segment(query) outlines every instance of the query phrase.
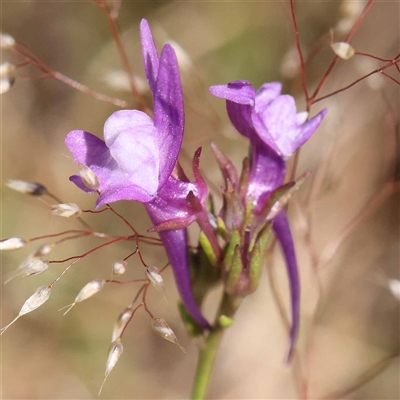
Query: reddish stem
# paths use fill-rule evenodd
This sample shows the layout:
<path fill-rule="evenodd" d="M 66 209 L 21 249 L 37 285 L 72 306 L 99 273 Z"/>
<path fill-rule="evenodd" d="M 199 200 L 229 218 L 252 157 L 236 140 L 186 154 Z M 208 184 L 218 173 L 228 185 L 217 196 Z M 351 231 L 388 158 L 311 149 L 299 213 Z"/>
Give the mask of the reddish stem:
<path fill-rule="evenodd" d="M 297 22 L 294 9 L 294 0 L 290 0 L 290 4 L 291 14 L 293 25 L 295 33 L 295 39 L 296 47 L 300 62 L 301 78 L 303 88 L 306 99 L 307 105 L 307 112 L 309 108 L 309 106 L 308 108 L 309 100 L 309 94 L 306 80 L 305 71 L 305 64 L 303 55 L 300 42 L 298 26 L 297 27 Z"/>
<path fill-rule="evenodd" d="M 311 96 L 307 103 L 307 110 L 316 102 L 315 99 L 320 91 L 323 87 L 327 80 L 333 69 L 336 65 L 340 58 L 339 56 L 335 56 L 321 80 L 314 92 Z M 346 37 L 344 41 L 348 43 L 354 35 L 360 24 L 366 15 L 373 4 L 374 0 L 369 0 L 367 4 L 362 12 L 354 24 L 352 28 Z"/>

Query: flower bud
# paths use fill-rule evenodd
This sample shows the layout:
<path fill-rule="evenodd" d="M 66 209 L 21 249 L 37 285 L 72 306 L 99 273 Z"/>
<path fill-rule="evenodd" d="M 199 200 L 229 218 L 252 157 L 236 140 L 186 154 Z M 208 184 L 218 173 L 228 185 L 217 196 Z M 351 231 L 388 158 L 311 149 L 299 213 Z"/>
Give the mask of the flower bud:
<path fill-rule="evenodd" d="M 0 80 L 0 94 L 3 94 L 9 91 L 15 82 L 15 78 L 13 77 L 7 76 L 9 77 L 1 77 Z"/>
<path fill-rule="evenodd" d="M 48 269 L 49 266 L 48 261 L 38 258 L 34 259 L 27 264 L 27 265 L 23 267 L 23 276 L 26 277 L 39 274 L 43 272 Z"/>
<path fill-rule="evenodd" d="M 160 291 L 164 290 L 164 283 L 163 278 L 159 272 L 158 268 L 154 266 L 147 267 L 145 273 L 146 277 L 155 288 Z"/>
<path fill-rule="evenodd" d="M 0 48 L 4 49 L 8 49 L 13 47 L 15 44 L 16 43 L 14 38 L 8 34 L 4 33 L 0 33 Z"/>
<path fill-rule="evenodd" d="M 99 181 L 97 177 L 93 171 L 87 166 L 79 163 L 79 174 L 83 181 L 86 186 L 90 189 L 98 191 L 99 187 Z"/>
<path fill-rule="evenodd" d="M 123 260 L 122 261 L 118 261 L 114 263 L 112 269 L 112 273 L 115 275 L 122 275 L 126 272 L 127 262 Z"/>
<path fill-rule="evenodd" d="M 100 388 L 98 395 L 100 395 L 106 380 L 108 376 L 112 370 L 115 366 L 123 352 L 123 346 L 120 339 L 119 339 L 111 343 L 111 344 L 109 348 L 108 357 L 106 365 L 105 376 L 104 380 Z"/>
<path fill-rule="evenodd" d="M 96 279 L 96 280 L 91 281 L 84 286 L 78 294 L 75 299 L 73 303 L 62 308 L 59 311 L 68 307 L 67 311 L 63 314 L 65 316 L 72 308 L 75 304 L 83 301 L 91 297 L 95 294 L 102 290 L 105 284 L 105 280 L 100 279 Z"/>
<path fill-rule="evenodd" d="M 347 60 L 348 60 L 354 56 L 355 52 L 354 48 L 348 43 L 346 42 L 336 42 L 331 44 L 331 47 L 334 53 L 342 59 Z"/>
<path fill-rule="evenodd" d="M 5 185 L 10 188 L 21 193 L 26 194 L 34 195 L 35 196 L 39 196 L 47 192 L 47 191 L 46 187 L 41 184 L 37 183 L 23 181 L 23 180 L 10 179 L 6 181 Z"/>
<path fill-rule="evenodd" d="M 114 328 L 112 334 L 112 339 L 111 341 L 113 342 L 119 338 L 120 338 L 125 328 L 131 319 L 133 314 L 133 308 L 131 307 L 127 307 L 119 316 L 114 324 Z"/>
<path fill-rule="evenodd" d="M 61 203 L 63 204 L 52 205 L 50 213 L 53 215 L 58 216 L 67 217 L 65 218 L 73 217 L 77 217 L 81 215 L 82 211 L 77 204 L 73 203 Z"/>
<path fill-rule="evenodd" d="M 175 334 L 174 333 L 165 320 L 161 318 L 153 318 L 152 321 L 152 327 L 155 333 L 162 337 L 168 341 L 173 343 L 177 345 L 185 354 L 186 350 L 179 344 Z"/>
<path fill-rule="evenodd" d="M 33 252 L 31 253 L 30 257 L 33 258 L 39 258 L 50 254 L 50 253 L 54 247 L 54 244 L 51 244 L 45 243 L 40 246 Z"/>
<path fill-rule="evenodd" d="M 15 278 L 19 276 L 23 277 L 22 278 L 31 276 L 39 274 L 47 270 L 49 265 L 47 261 L 42 259 L 36 258 L 26 258 L 21 264 L 19 268 L 21 272 L 19 272 L 5 281 L 4 284 L 6 284 Z"/>
<path fill-rule="evenodd" d="M 22 307 L 17 317 L 10 323 L 0 330 L 0 334 L 3 334 L 12 324 L 18 320 L 21 316 L 31 312 L 38 308 L 42 305 L 49 299 L 51 291 L 51 286 L 40 286 L 31 297 L 28 298 Z"/>
<path fill-rule="evenodd" d="M 14 64 L 7 62 L 3 62 L 5 63 L 0 64 L 0 78 L 9 78 L 14 71 L 15 71 L 16 67 Z"/>
<path fill-rule="evenodd" d="M 27 242 L 26 240 L 20 237 L 11 237 L 13 238 L 4 239 L 0 241 L 0 250 L 13 250 L 21 248 L 25 246 Z"/>

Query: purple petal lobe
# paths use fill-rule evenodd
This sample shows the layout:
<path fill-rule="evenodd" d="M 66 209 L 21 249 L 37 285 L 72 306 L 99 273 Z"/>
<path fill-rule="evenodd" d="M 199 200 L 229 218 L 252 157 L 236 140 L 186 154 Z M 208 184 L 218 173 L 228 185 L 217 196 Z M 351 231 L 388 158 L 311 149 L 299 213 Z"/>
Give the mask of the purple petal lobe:
<path fill-rule="evenodd" d="M 158 74 L 159 64 L 159 59 L 158 54 L 150 28 L 146 19 L 142 19 L 140 26 L 140 34 L 141 38 L 142 52 L 144 63 L 145 74 L 152 92 L 154 93 Z"/>
<path fill-rule="evenodd" d="M 143 202 L 148 202 L 153 198 L 150 195 L 131 181 L 129 175 L 125 171 L 121 170 L 116 162 L 112 157 L 109 150 L 106 145 L 105 142 L 90 133 L 83 131 L 72 131 L 67 136 L 65 140 L 66 144 L 71 152 L 73 157 L 76 162 L 87 165 L 96 175 L 100 183 L 99 189 L 101 193 L 97 201 L 97 206 L 110 202 L 120 200 L 135 200 Z M 73 177 L 69 178 L 79 187 L 86 191 L 88 191 L 82 187 L 83 183 L 79 177 Z"/>
<path fill-rule="evenodd" d="M 296 150 L 301 146 L 308 140 L 318 127 L 327 113 L 327 109 L 322 110 L 322 111 L 312 118 L 304 123 L 300 128 L 300 132 L 296 138 L 295 139 L 293 145 L 294 150 Z M 297 116 L 298 116 L 303 113 L 298 113 Z"/>
<path fill-rule="evenodd" d="M 282 88 L 282 84 L 278 82 L 270 82 L 272 83 L 267 83 L 261 86 L 258 90 L 255 97 L 256 97 L 255 106 L 255 111 L 258 112 L 268 106 L 270 102 L 279 96 L 281 92 Z"/>
<path fill-rule="evenodd" d="M 148 115 L 140 111 L 134 110 L 124 110 L 113 113 L 105 123 L 104 132 L 105 142 L 110 151 L 111 155 L 118 165 L 119 169 L 123 170 L 133 185 L 138 187 L 152 196 L 157 192 L 159 181 L 158 182 L 159 168 L 159 152 L 157 140 L 157 133 L 152 120 Z"/>
<path fill-rule="evenodd" d="M 91 133 L 79 130 L 75 130 L 70 132 L 66 137 L 65 142 L 71 153 L 75 162 L 89 166 L 97 176 L 98 175 L 95 169 L 99 170 L 99 168 L 109 163 L 112 163 L 112 158 L 108 148 L 103 140 L 92 134 Z"/>
<path fill-rule="evenodd" d="M 268 106 L 259 110 L 258 114 L 263 122 L 265 129 L 259 132 L 258 132 L 260 136 L 267 144 L 271 136 L 274 142 L 283 156 L 288 157 L 293 154 L 293 143 L 299 131 L 296 122 L 296 108 L 294 98 L 288 95 L 283 95 L 270 102 Z M 268 132 L 267 136 L 264 134 Z"/>
<path fill-rule="evenodd" d="M 246 105 L 237 103 L 227 100 L 226 105 L 228 115 L 231 121 L 234 126 L 241 134 L 250 139 L 257 134 L 254 129 L 252 119 L 252 109 L 253 109 L 250 105 Z"/>
<path fill-rule="evenodd" d="M 96 191 L 87 187 L 86 186 L 83 181 L 80 175 L 73 175 L 69 177 L 69 180 L 75 184 L 78 188 L 88 193 L 97 193 Z"/>
<path fill-rule="evenodd" d="M 231 82 L 226 85 L 221 85 L 211 86 L 209 89 L 212 94 L 217 97 L 232 101 L 232 102 L 240 104 L 254 106 L 255 94 L 255 90 L 253 86 L 249 82 L 244 80 Z"/>
<path fill-rule="evenodd" d="M 176 163 L 183 139 L 184 125 L 184 113 L 182 89 L 177 59 L 173 48 L 168 44 L 163 47 L 160 58 L 159 71 L 154 96 L 154 124 L 157 130 L 157 140 L 159 148 L 160 169 L 159 178 L 159 189 L 163 185 L 171 174 Z"/>
<path fill-rule="evenodd" d="M 295 253 L 294 245 L 286 213 L 283 211 L 274 219 L 273 227 L 284 254 L 289 278 L 291 297 L 292 320 L 292 324 L 290 332 L 290 342 L 287 359 L 289 362 L 293 351 L 298 332 L 299 326 L 300 291 L 300 286 L 297 263 Z"/>

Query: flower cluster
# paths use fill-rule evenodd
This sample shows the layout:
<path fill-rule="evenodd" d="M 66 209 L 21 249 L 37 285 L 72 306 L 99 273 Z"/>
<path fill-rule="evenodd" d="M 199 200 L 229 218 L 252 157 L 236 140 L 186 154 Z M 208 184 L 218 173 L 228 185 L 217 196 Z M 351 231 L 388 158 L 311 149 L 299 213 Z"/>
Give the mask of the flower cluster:
<path fill-rule="evenodd" d="M 276 235 L 284 254 L 290 283 L 292 319 L 288 360 L 292 353 L 299 326 L 300 286 L 294 245 L 285 208 L 292 194 L 302 181 L 284 183 L 287 159 L 312 136 L 326 114 L 326 109 L 309 120 L 307 112 L 297 113 L 293 97 L 281 94 L 281 83 L 265 83 L 257 92 L 249 82 L 243 80 L 210 87 L 213 96 L 225 99 L 228 114 L 233 125 L 250 142 L 250 157 L 245 159 L 240 173 L 215 144 L 211 145 L 225 180 L 225 187 L 222 191 L 223 208 L 217 213 L 208 197 L 208 188 L 199 171 L 201 148 L 194 153 L 192 166 L 194 181 L 188 179 L 178 161 L 183 138 L 185 117 L 181 82 L 176 53 L 170 44 L 164 45 L 159 55 L 147 20 L 142 20 L 140 27 L 143 60 L 147 80 L 153 96 L 153 117 L 140 110 L 120 110 L 109 116 L 104 127 L 104 140 L 86 131 L 74 130 L 67 135 L 65 142 L 80 170 L 80 174 L 71 176 L 70 180 L 85 192 L 98 194 L 96 208 L 103 206 L 112 211 L 132 228 L 134 235 L 118 237 L 97 233 L 91 230 L 79 232 L 78 237 L 88 235 L 111 239 L 108 243 L 91 250 L 86 255 L 106 245 L 123 240 L 136 240 L 136 250 L 124 259 L 113 263 L 113 275 L 121 275 L 126 271 L 128 257 L 138 252 L 139 235 L 125 219 L 113 210 L 110 204 L 121 200 L 137 201 L 143 204 L 153 224 L 147 231 L 158 233 L 167 254 L 181 299 L 181 314 L 190 334 L 211 335 L 213 331 L 229 326 L 234 314 L 244 298 L 256 290 L 260 280 L 265 252 L 272 234 Z M 169 341 L 179 345 L 175 335 L 163 318 L 154 318 L 144 302 L 149 283 L 159 290 L 164 290 L 162 274 L 155 266 L 147 266 L 144 262 L 146 279 L 134 281 L 145 282 L 130 306 L 123 311 L 115 324 L 105 377 L 109 374 L 123 351 L 121 336 L 137 309 L 143 306 L 152 318 L 152 326 L 155 332 Z M 13 322 L 2 329 L 1 334 L 21 316 L 38 308 L 48 300 L 52 288 L 68 268 L 83 257 L 79 256 L 57 262 L 74 260 L 53 283 L 39 288 L 26 302 Z M 44 260 L 54 246 L 49 245 L 27 257 L 17 276 L 26 277 L 44 272 L 53 261 Z M 215 284 L 223 284 L 224 292 L 215 323 L 210 324 L 201 312 L 202 301 Z M 83 287 L 65 313 L 78 303 L 91 297 L 115 280 L 94 279 Z M 85 225 L 80 217 L 85 212 L 103 212 L 80 209 L 75 203 L 62 203 L 52 207 L 51 215 L 77 218 Z M 37 196 L 46 194 L 54 198 L 43 185 L 13 180 L 7 186 L 23 193 Z M 189 252 L 187 227 L 196 222 L 200 228 L 199 245 Z M 22 238 L 11 238 L 0 242 L 0 250 L 18 249 L 29 242 Z M 142 292 L 142 302 L 134 309 L 134 303 Z"/>
<path fill-rule="evenodd" d="M 263 84 L 258 91 L 247 81 L 241 80 L 222 85 L 210 87 L 210 92 L 217 97 L 226 99 L 227 112 L 233 125 L 241 134 L 249 139 L 251 146 L 251 165 L 247 185 L 245 189 L 245 205 L 250 202 L 257 224 L 265 222 L 265 208 L 274 191 L 283 185 L 286 170 L 284 161 L 311 137 L 321 122 L 326 113 L 325 109 L 308 121 L 308 112 L 297 113 L 294 98 L 288 95 L 281 95 L 282 85 L 277 82 Z M 273 229 L 281 245 L 286 261 L 291 290 L 292 322 L 288 358 L 290 358 L 298 329 L 299 317 L 300 287 L 294 245 L 286 213 L 283 208 L 273 219 Z"/>
<path fill-rule="evenodd" d="M 184 114 L 182 88 L 176 55 L 169 43 L 164 46 L 159 57 L 147 20 L 142 20 L 140 28 L 144 65 L 147 79 L 153 95 L 154 121 L 146 113 L 136 110 L 124 110 L 116 112 L 109 117 L 104 126 L 104 141 L 85 131 L 71 131 L 66 138 L 66 143 L 72 154 L 75 161 L 88 167 L 94 172 L 99 181 L 97 206 L 121 200 L 135 200 L 143 203 L 151 219 L 158 230 L 169 258 L 181 298 L 187 310 L 200 326 L 207 329 L 210 325 L 202 315 L 195 301 L 191 290 L 186 227 L 196 220 L 196 213 L 190 208 L 186 200 L 190 192 L 201 206 L 206 202 L 207 188 L 199 173 L 198 166 L 199 151 L 195 156 L 194 165 L 195 182 L 191 182 L 181 173 L 174 169 L 182 143 L 184 130 Z M 69 178 L 80 188 L 88 192 L 95 191 L 86 186 L 78 174 Z"/>

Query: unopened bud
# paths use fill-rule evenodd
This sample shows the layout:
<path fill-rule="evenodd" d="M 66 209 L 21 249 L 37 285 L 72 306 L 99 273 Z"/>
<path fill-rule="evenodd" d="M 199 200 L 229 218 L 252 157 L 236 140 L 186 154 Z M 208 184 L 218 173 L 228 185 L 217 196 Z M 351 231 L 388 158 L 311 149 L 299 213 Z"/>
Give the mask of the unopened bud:
<path fill-rule="evenodd" d="M 173 343 L 177 345 L 185 354 L 186 350 L 179 344 L 175 334 L 174 333 L 167 323 L 163 318 L 153 318 L 152 321 L 152 327 L 155 333 L 162 337 L 168 341 Z"/>
<path fill-rule="evenodd" d="M 164 288 L 164 283 L 163 278 L 159 272 L 158 268 L 154 266 L 151 266 L 147 268 L 145 273 L 146 277 L 155 288 L 160 291 L 165 289 Z"/>
<path fill-rule="evenodd" d="M 122 275 L 126 272 L 127 262 L 123 260 L 122 261 L 118 261 L 114 263 L 112 269 L 112 273 L 115 275 Z"/>
<path fill-rule="evenodd" d="M 64 307 L 62 307 L 59 311 L 68 307 L 67 311 L 62 315 L 66 315 L 72 308 L 75 304 L 83 301 L 91 297 L 95 294 L 102 290 L 105 284 L 105 280 L 100 279 L 96 279 L 96 280 L 91 281 L 83 287 L 76 297 L 73 303 Z"/>
<path fill-rule="evenodd" d="M 111 341 L 113 342 L 119 338 L 120 338 L 127 325 L 131 319 L 133 314 L 133 310 L 132 307 L 128 307 L 121 313 L 114 324 L 114 328 L 112 334 L 112 339 Z"/>
<path fill-rule="evenodd" d="M 49 299 L 51 291 L 51 286 L 40 286 L 35 292 L 32 296 L 28 298 L 22 307 L 17 317 L 10 323 L 0 330 L 0 334 L 3 334 L 12 324 L 18 320 L 21 316 L 31 312 L 38 308 L 42 305 Z"/>
<path fill-rule="evenodd" d="M 82 179 L 84 183 L 89 189 L 98 190 L 99 188 L 99 181 L 97 177 L 93 171 L 87 166 L 79 163 L 79 174 Z"/>
<path fill-rule="evenodd" d="M 354 48 L 348 43 L 346 42 L 336 42 L 331 44 L 331 47 L 334 53 L 342 59 L 347 60 L 348 60 L 354 56 L 355 52 Z"/>
<path fill-rule="evenodd" d="M 21 248 L 25 246 L 27 242 L 24 238 L 18 237 L 11 237 L 13 238 L 4 239 L 0 241 L 0 250 L 13 250 Z"/>
<path fill-rule="evenodd" d="M 123 346 L 120 339 L 119 339 L 111 343 L 111 344 L 109 349 L 107 362 L 106 364 L 105 377 L 103 382 L 100 388 L 98 395 L 100 395 L 106 380 L 108 376 L 115 366 L 123 352 Z"/>
<path fill-rule="evenodd" d="M 48 261 L 38 258 L 39 259 L 34 259 L 25 266 L 24 265 L 23 272 L 23 276 L 27 277 L 30 276 L 39 274 L 43 272 L 48 269 L 49 266 Z"/>
<path fill-rule="evenodd" d="M 34 195 L 35 196 L 39 196 L 47 192 L 47 191 L 46 187 L 41 184 L 37 183 L 23 181 L 23 180 L 10 179 L 6 181 L 5 185 L 10 188 L 21 193 L 26 194 Z"/>
<path fill-rule="evenodd" d="M 39 258 L 50 254 L 50 253 L 54 247 L 54 244 L 51 244 L 45 243 L 40 246 L 32 253 L 31 253 L 30 257 L 35 258 Z"/>
<path fill-rule="evenodd" d="M 4 49 L 8 49 L 14 46 L 15 44 L 16 43 L 14 38 L 8 34 L 4 33 L 0 33 L 0 48 Z"/>
<path fill-rule="evenodd" d="M 53 205 L 50 212 L 52 215 L 66 217 L 66 218 L 73 217 L 77 217 L 81 215 L 82 211 L 77 204 L 73 203 L 63 203 L 61 204 Z"/>
<path fill-rule="evenodd" d="M 398 279 L 390 279 L 389 282 L 389 288 L 392 294 L 399 300 L 400 300 L 400 280 Z"/>
<path fill-rule="evenodd" d="M 31 276 L 39 274 L 43 272 L 48 269 L 49 265 L 47 261 L 42 259 L 36 258 L 32 259 L 32 258 L 28 259 L 25 259 L 21 264 L 19 268 L 20 270 L 19 272 L 5 281 L 4 284 L 6 284 L 15 278 L 21 276 L 22 278 Z"/>
<path fill-rule="evenodd" d="M 7 76 L 9 77 L 4 77 L 0 78 L 0 94 L 3 94 L 9 91 L 15 82 L 15 78 L 13 77 L 11 77 Z"/>
<path fill-rule="evenodd" d="M 7 62 L 3 62 L 5 63 L 0 64 L 0 77 L 3 78 L 10 77 L 13 72 L 15 71 L 16 67 L 14 64 Z"/>

